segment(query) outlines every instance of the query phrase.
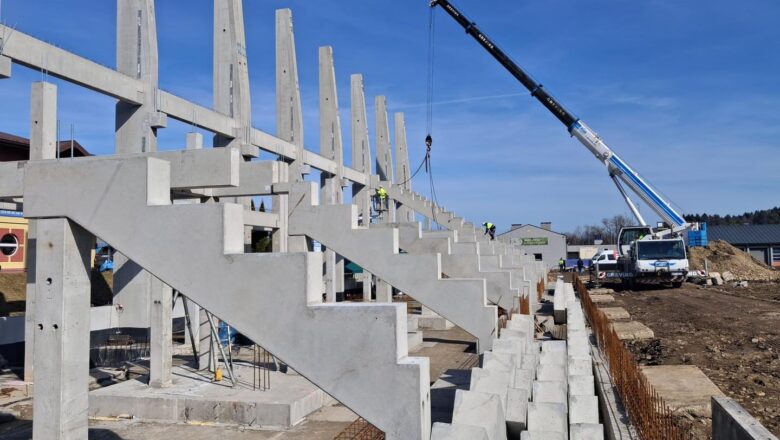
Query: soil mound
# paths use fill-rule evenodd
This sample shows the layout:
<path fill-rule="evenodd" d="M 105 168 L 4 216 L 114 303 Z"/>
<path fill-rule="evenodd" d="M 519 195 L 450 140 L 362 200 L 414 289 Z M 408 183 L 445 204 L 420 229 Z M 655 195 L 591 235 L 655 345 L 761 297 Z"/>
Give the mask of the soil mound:
<path fill-rule="evenodd" d="M 689 258 L 691 270 L 703 270 L 705 259 L 708 263 L 709 272 L 730 272 L 737 280 L 758 281 L 780 281 L 780 272 L 774 270 L 745 252 L 721 240 L 710 242 L 706 248 L 699 247 L 691 248 Z"/>

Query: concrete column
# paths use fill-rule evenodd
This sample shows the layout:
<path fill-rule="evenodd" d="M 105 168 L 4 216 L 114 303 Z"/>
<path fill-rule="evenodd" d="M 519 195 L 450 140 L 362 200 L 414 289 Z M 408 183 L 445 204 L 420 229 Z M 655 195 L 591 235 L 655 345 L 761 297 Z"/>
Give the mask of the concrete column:
<path fill-rule="evenodd" d="M 296 145 L 296 158 L 290 163 L 289 178 L 291 182 L 303 182 L 303 176 L 307 171 L 302 159 L 304 151 L 303 124 L 293 27 L 291 9 L 278 9 L 276 13 L 276 115 L 277 137 Z M 273 197 L 273 211 L 280 214 L 279 228 L 275 231 L 272 237 L 272 245 L 275 252 L 303 252 L 310 250 L 310 244 L 304 236 L 292 237 L 288 236 L 287 215 L 290 206 L 289 195 L 279 195 Z"/>
<path fill-rule="evenodd" d="M 399 112 L 394 114 L 395 142 L 395 184 L 401 184 L 405 191 L 411 191 L 411 174 L 409 160 L 404 114 Z M 396 213 L 396 220 L 400 222 L 414 221 L 414 213 L 409 207 L 399 206 Z"/>
<path fill-rule="evenodd" d="M 212 347 L 212 340 L 210 327 L 205 309 L 200 308 L 197 315 L 192 314 L 192 317 L 199 330 L 198 333 L 199 340 L 198 347 L 198 370 L 205 370 L 211 366 L 213 372 L 213 364 L 210 364 L 210 359 L 213 358 Z"/>
<path fill-rule="evenodd" d="M 40 219 L 37 226 L 36 279 L 40 281 L 36 286 L 36 333 L 34 353 L 34 392 L 33 409 L 35 416 L 33 424 L 33 440 L 82 440 L 87 438 L 88 412 L 90 273 L 91 249 L 95 238 L 81 227 L 66 219 Z"/>
<path fill-rule="evenodd" d="M 200 306 L 187 299 L 187 304 L 189 311 L 192 330 L 192 337 L 191 339 L 189 330 L 185 327 L 185 339 L 184 343 L 187 348 L 193 343 L 199 351 L 200 337 Z M 195 362 L 198 362 L 197 358 Z"/>
<path fill-rule="evenodd" d="M 149 385 L 155 388 L 160 388 L 170 386 L 172 382 L 172 288 L 166 285 L 155 277 L 152 281 L 152 301 L 150 309 L 151 334 L 150 339 L 150 370 Z"/>
<path fill-rule="evenodd" d="M 377 96 L 375 100 L 376 112 L 376 171 L 381 182 L 387 182 L 385 185 L 393 181 L 393 164 L 391 152 L 392 148 L 390 140 L 390 135 L 387 112 L 387 105 L 385 96 Z M 388 200 L 386 212 L 382 213 L 381 221 L 388 223 L 395 221 L 395 203 L 392 203 Z"/>
<path fill-rule="evenodd" d="M 143 104 L 139 105 L 119 101 L 116 106 L 116 131 L 115 138 L 117 154 L 125 154 L 141 152 L 152 152 L 157 150 L 157 129 L 165 126 L 165 115 L 158 113 L 156 107 L 156 94 L 158 82 L 158 58 L 156 24 L 154 0 L 117 0 L 117 71 L 142 81 L 144 85 Z"/>
<path fill-rule="evenodd" d="M 331 46 L 319 47 L 319 54 L 320 142 L 320 155 L 334 161 L 341 167 L 343 163 L 343 145 L 333 58 L 333 52 Z M 326 301 L 335 302 L 338 291 L 343 293 L 344 259 L 328 248 L 324 250 L 325 272 Z M 322 171 L 321 176 L 321 203 L 328 205 L 343 204 L 343 195 L 342 180 L 339 174 L 332 175 Z"/>
<path fill-rule="evenodd" d="M 351 113 L 352 121 L 351 128 L 352 150 L 352 168 L 367 175 L 371 175 L 371 165 L 370 142 L 367 121 L 363 81 L 362 75 L 354 73 L 351 77 Z M 358 184 L 352 184 L 353 204 L 358 205 L 358 213 L 363 217 L 363 225 L 367 226 L 370 222 L 371 216 L 371 198 L 370 187 Z"/>
<path fill-rule="evenodd" d="M 165 126 L 166 116 L 157 111 L 156 100 L 158 81 L 158 52 L 154 0 L 117 0 L 117 71 L 142 81 L 144 87 L 143 100 L 141 106 L 119 101 L 116 106 L 115 152 L 119 154 L 130 154 L 157 151 L 157 129 Z M 149 307 L 153 276 L 119 252 L 114 257 L 114 304 L 123 304 L 122 321 L 130 326 L 145 328 L 149 326 Z"/>
<path fill-rule="evenodd" d="M 352 168 L 367 175 L 371 175 L 371 165 L 370 142 L 367 121 L 367 116 L 364 92 L 363 77 L 359 74 L 354 74 L 350 76 L 351 94 L 351 125 L 352 157 Z M 359 218 L 362 218 L 362 226 L 368 226 L 371 221 L 371 187 L 360 184 L 352 183 L 352 203 L 357 205 Z M 371 301 L 371 293 L 372 275 L 364 270 L 363 287 L 363 301 Z"/>
<path fill-rule="evenodd" d="M 186 134 L 186 149 L 190 150 L 193 149 L 203 149 L 203 137 L 201 133 L 191 132 Z"/>
<path fill-rule="evenodd" d="M 246 161 L 257 155 L 250 142 L 251 118 L 251 103 L 242 0 L 214 0 L 213 45 L 213 98 L 215 110 L 232 118 L 237 122 L 234 136 L 214 135 L 213 147 L 228 147 L 240 149 Z M 251 197 L 226 197 L 219 200 L 226 202 L 242 204 L 246 210 L 251 209 Z M 244 226 L 245 251 L 250 253 L 252 227 Z"/>
<path fill-rule="evenodd" d="M 44 82 L 32 83 L 31 98 L 30 160 L 39 160 L 52 159 L 56 158 L 57 140 L 57 86 L 53 84 Z M 27 250 L 27 272 L 25 326 L 25 345 L 24 380 L 29 382 L 33 380 L 33 363 L 36 328 L 35 314 L 36 300 L 35 274 L 36 264 L 37 220 L 31 218 L 28 225 Z"/>

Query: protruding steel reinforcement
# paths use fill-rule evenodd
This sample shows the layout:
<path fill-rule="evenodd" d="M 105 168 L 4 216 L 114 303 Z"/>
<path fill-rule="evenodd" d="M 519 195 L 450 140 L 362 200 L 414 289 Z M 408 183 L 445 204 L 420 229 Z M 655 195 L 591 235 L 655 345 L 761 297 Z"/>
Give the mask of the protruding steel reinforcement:
<path fill-rule="evenodd" d="M 685 437 L 676 423 L 674 413 L 648 382 L 633 356 L 610 326 L 605 314 L 598 309 L 591 300 L 584 284 L 578 277 L 574 277 L 575 288 L 580 297 L 587 318 L 597 339 L 598 345 L 604 354 L 607 360 L 611 377 L 620 398 L 627 411 L 631 421 L 642 440 L 683 440 Z"/>

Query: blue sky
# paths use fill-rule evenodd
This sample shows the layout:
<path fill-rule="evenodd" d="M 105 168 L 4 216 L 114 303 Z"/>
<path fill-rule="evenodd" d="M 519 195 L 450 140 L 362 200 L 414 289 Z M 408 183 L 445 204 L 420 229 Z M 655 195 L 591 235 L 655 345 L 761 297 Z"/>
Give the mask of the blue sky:
<path fill-rule="evenodd" d="M 460 0 L 455 4 L 572 111 L 594 128 L 605 141 L 685 212 L 735 213 L 779 205 L 780 185 L 780 5 L 776 0 L 720 1 L 528 0 L 524 1 Z M 443 205 L 479 223 L 490 219 L 502 231 L 510 224 L 552 221 L 554 229 L 565 231 L 626 210 L 604 169 L 577 141 L 440 9 L 436 21 L 436 58 L 433 161 L 438 199 Z M 405 111 L 412 166 L 418 164 L 424 152 L 428 15 L 427 0 L 362 1 L 352 0 L 246 0 L 244 5 L 255 126 L 274 134 L 274 9 L 288 6 L 293 12 L 304 114 L 306 148 L 318 152 L 317 47 L 328 44 L 334 47 L 345 146 L 349 146 L 349 74 L 363 73 L 373 138 L 373 96 L 386 94 L 391 111 Z M 161 88 L 210 107 L 211 101 L 212 2 L 208 0 L 157 1 Z M 4 20 L 18 29 L 111 67 L 115 64 L 115 2 L 108 0 L 3 0 Z M 95 154 L 113 152 L 113 100 L 55 80 L 60 86 L 59 111 L 64 136 L 75 123 L 77 139 Z M 41 80 L 41 74 L 16 66 L 12 79 L 0 81 L 0 130 L 26 136 L 29 131 L 29 82 Z M 182 148 L 188 125 L 169 120 L 169 128 L 160 131 L 160 149 Z M 419 175 L 412 186 L 427 195 L 427 176 Z"/>

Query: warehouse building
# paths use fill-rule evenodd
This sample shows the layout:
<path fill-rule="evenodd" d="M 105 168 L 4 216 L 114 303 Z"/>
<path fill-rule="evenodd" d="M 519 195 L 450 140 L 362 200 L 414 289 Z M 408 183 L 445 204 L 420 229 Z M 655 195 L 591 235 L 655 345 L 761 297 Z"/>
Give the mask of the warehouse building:
<path fill-rule="evenodd" d="M 711 241 L 718 240 L 722 240 L 748 253 L 758 260 L 767 264 L 775 268 L 780 269 L 780 225 L 722 225 L 718 226 L 708 226 L 708 239 Z"/>
<path fill-rule="evenodd" d="M 557 267 L 559 258 L 567 258 L 567 242 L 564 234 L 553 231 L 549 222 L 542 222 L 541 226 L 537 226 L 528 224 L 513 224 L 510 230 L 499 235 L 497 239 L 513 244 L 519 245 L 526 254 L 534 256 L 535 260 L 544 262 L 545 266 L 549 268 L 553 268 Z"/>

